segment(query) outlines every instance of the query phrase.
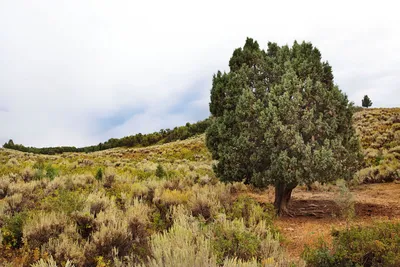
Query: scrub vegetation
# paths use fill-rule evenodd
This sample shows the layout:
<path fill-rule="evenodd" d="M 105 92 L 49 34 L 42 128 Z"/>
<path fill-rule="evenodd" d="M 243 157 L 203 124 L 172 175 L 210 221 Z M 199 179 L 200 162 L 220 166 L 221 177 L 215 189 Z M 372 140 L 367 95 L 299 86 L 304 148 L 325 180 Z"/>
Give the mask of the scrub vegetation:
<path fill-rule="evenodd" d="M 310 43 L 294 43 L 291 47 L 268 43 L 268 50 L 261 50 L 257 42 L 248 38 L 243 48 L 237 48 L 229 62 L 230 72 L 215 74 L 211 91 L 210 118 L 197 123 L 145 135 L 138 134 L 83 148 L 68 147 L 36 148 L 17 145 L 11 140 L 0 149 L 0 266 L 67 266 L 71 267 L 194 266 L 400 266 L 400 216 L 398 196 L 400 192 L 400 109 L 366 109 L 354 107 L 334 82 L 330 64 L 321 61 L 321 53 Z"/>
<path fill-rule="evenodd" d="M 205 145 L 204 135 L 182 141 L 142 148 L 118 148 L 92 153 L 66 153 L 58 155 L 41 155 L 0 148 L 0 202 L 1 248 L 0 261 L 8 266 L 75 266 L 185 266 L 189 262 L 194 266 L 302 266 L 306 263 L 291 251 L 293 231 L 286 230 L 303 224 L 287 225 L 287 220 L 306 218 L 315 228 L 324 223 L 321 219 L 316 221 L 303 216 L 276 218 L 271 199 L 263 200 L 270 190 L 262 191 L 240 182 L 222 183 L 216 177 L 212 169 L 213 160 Z M 347 217 L 332 217 L 333 223 L 340 229 L 333 233 L 333 243 L 326 236 L 324 243 L 303 241 L 295 247 L 295 251 L 308 244 L 303 257 L 312 266 L 335 266 L 339 262 L 359 263 L 364 256 L 373 264 L 368 266 L 397 266 L 393 265 L 378 265 L 377 260 L 397 263 L 398 252 L 391 249 L 397 241 L 398 226 L 387 222 L 376 227 L 358 226 L 364 219 L 359 201 L 377 203 L 374 195 L 384 191 L 380 189 L 365 189 L 363 183 L 379 181 L 375 179 L 364 181 L 356 174 L 350 184 L 355 207 L 349 229 L 340 227 L 341 222 L 349 222 Z M 367 109 L 354 114 L 354 124 L 359 134 L 365 157 L 363 170 L 385 164 L 398 164 L 397 154 L 392 148 L 398 146 L 396 120 L 400 113 L 400 109 Z M 318 199 L 335 198 L 335 209 L 341 206 L 345 215 L 350 204 L 348 193 L 341 199 L 343 185 L 315 183 L 311 187 L 311 192 L 303 185 L 294 191 L 295 199 L 304 200 L 309 211 L 314 204 L 306 194 L 319 194 Z M 336 254 L 337 246 L 347 238 L 367 244 L 356 248 L 353 253 L 340 246 L 347 254 Z M 379 162 L 368 153 L 373 149 L 385 155 Z M 386 226 L 395 239 L 380 234 Z M 379 207 L 379 215 L 391 215 L 388 211 Z M 386 201 L 389 206 L 399 204 Z M 378 136 L 389 136 L 382 141 Z M 330 217 L 332 212 L 327 210 L 326 216 Z M 396 218 L 400 218 L 400 214 L 391 214 Z M 393 182 L 400 178 L 396 173 Z M 377 252 L 367 249 L 374 248 Z"/>
<path fill-rule="evenodd" d="M 0 190 L 1 262 L 8 262 L 10 266 L 56 266 L 51 264 L 74 266 L 189 266 L 257 266 L 266 262 L 270 266 L 289 266 L 290 262 L 281 245 L 282 238 L 274 224 L 275 213 L 271 204 L 261 204 L 244 194 L 252 189 L 242 183 L 224 184 L 217 179 L 212 170 L 212 161 L 204 142 L 204 136 L 149 148 L 129 149 L 114 149 L 89 154 L 71 153 L 50 156 L 19 152 L 6 149 L 0 150 Z"/>

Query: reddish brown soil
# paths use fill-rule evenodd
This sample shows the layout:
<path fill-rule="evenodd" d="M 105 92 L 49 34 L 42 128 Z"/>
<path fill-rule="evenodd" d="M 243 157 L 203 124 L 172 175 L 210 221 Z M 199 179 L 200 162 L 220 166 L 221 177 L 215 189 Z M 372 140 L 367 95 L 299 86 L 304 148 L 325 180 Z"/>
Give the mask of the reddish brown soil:
<path fill-rule="evenodd" d="M 368 225 L 378 221 L 388 220 L 400 222 L 400 184 L 390 183 L 385 184 L 372 184 L 359 186 L 351 191 L 355 201 L 355 218 L 349 221 L 340 216 L 340 210 L 335 201 L 339 194 L 337 188 L 333 187 L 320 187 L 313 191 L 308 191 L 301 187 L 295 189 L 293 193 L 290 208 L 292 216 L 279 217 L 276 223 L 284 238 L 284 245 L 287 249 L 290 256 L 295 258 L 299 258 L 304 248 L 304 245 L 313 245 L 321 238 L 330 243 L 331 239 L 331 232 L 333 228 L 338 229 L 342 229 L 350 225 Z M 262 194 L 251 194 L 251 196 L 261 202 L 272 202 L 273 198 L 273 190 L 268 190 Z"/>

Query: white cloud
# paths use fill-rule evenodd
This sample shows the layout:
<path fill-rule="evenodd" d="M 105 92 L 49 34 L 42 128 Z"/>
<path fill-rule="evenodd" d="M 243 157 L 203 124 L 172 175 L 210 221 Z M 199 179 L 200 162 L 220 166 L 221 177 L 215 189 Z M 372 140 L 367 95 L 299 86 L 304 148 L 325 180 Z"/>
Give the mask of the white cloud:
<path fill-rule="evenodd" d="M 312 41 L 333 67 L 336 82 L 349 95 L 349 99 L 359 104 L 363 95 L 369 94 L 375 106 L 399 106 L 400 62 L 400 34 L 397 2 L 392 1 L 336 1 L 329 3 L 321 1 L 182 1 L 49 1 L 0 1 L 0 143 L 12 138 L 18 143 L 37 146 L 54 145 L 89 145 L 113 136 L 118 137 L 138 132 L 146 132 L 179 125 L 195 118 L 201 111 L 207 117 L 208 95 L 212 76 L 218 69 L 227 71 L 227 64 L 234 48 L 242 46 L 247 36 L 254 37 L 264 48 L 269 40 L 281 44 L 292 43 L 294 39 Z M 101 118 L 130 109 L 143 111 L 111 129 L 99 133 Z M 196 81 L 209 79 L 194 89 L 200 92 L 182 114 L 168 113 L 175 105 L 182 105 L 180 96 L 190 93 Z"/>

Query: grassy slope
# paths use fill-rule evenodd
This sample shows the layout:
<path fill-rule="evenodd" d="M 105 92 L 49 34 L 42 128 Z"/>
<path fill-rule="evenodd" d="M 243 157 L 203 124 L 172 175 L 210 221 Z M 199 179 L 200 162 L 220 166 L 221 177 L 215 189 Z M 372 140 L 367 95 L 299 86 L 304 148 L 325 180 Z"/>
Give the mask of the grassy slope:
<path fill-rule="evenodd" d="M 186 162 L 203 162 L 211 173 L 211 156 L 204 144 L 204 135 L 184 141 L 179 141 L 167 144 L 136 149 L 132 148 L 117 148 L 88 154 L 78 153 L 65 153 L 61 155 L 50 156 L 44 155 L 37 155 L 4 149 L 0 149 L 0 175 L 11 173 L 19 174 L 25 168 L 32 168 L 39 159 L 54 165 L 61 175 L 95 173 L 98 168 L 114 167 L 118 174 L 146 176 L 146 171 L 140 168 L 145 161 L 153 170 L 158 162 L 168 164 Z M 396 171 L 400 168 L 400 107 L 391 109 L 365 109 L 354 114 L 354 124 L 361 140 L 361 144 L 365 154 L 365 165 L 359 176 L 360 181 L 371 181 L 377 178 L 380 182 L 388 176 L 391 180 L 396 175 Z"/>
<path fill-rule="evenodd" d="M 41 159 L 45 165 L 52 164 L 58 171 L 60 175 L 85 174 L 95 174 L 98 168 L 112 168 L 116 171 L 118 175 L 127 175 L 138 176 L 138 178 L 146 178 L 147 173 L 155 169 L 158 163 L 169 165 L 175 165 L 183 163 L 190 165 L 190 162 L 204 163 L 208 170 L 211 170 L 211 156 L 204 144 L 204 136 L 202 136 L 182 141 L 180 141 L 162 145 L 158 145 L 144 148 L 118 148 L 86 154 L 87 153 L 66 153 L 59 155 L 41 155 L 29 153 L 25 153 L 7 149 L 0 149 L 0 176 L 11 173 L 17 174 L 26 169 L 34 169 L 34 164 Z"/>
<path fill-rule="evenodd" d="M 359 172 L 358 179 L 362 182 L 389 182 L 399 178 L 400 176 L 400 108 L 392 108 L 390 109 L 365 109 L 359 112 L 354 115 L 354 124 L 361 140 L 361 144 L 364 151 L 365 159 L 365 168 Z"/>

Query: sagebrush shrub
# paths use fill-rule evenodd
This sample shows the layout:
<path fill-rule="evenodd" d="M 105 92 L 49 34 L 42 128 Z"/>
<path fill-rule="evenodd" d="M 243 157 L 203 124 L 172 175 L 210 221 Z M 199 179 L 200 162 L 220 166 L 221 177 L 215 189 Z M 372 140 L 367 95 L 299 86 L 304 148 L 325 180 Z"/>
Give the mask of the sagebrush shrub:
<path fill-rule="evenodd" d="M 76 241 L 64 234 L 62 234 L 57 238 L 53 238 L 49 240 L 46 244 L 42 246 L 42 250 L 51 255 L 55 262 L 59 263 L 60 265 L 64 263 L 69 262 L 77 267 L 83 267 L 85 260 L 83 251 L 83 247 Z"/>
<path fill-rule="evenodd" d="M 14 214 L 22 211 L 25 206 L 26 202 L 24 199 L 23 194 L 19 193 L 15 193 L 17 194 L 14 194 L 5 198 L 4 200 L 7 204 L 6 211 L 7 213 Z"/>
<path fill-rule="evenodd" d="M 173 226 L 167 231 L 153 235 L 151 238 L 151 242 L 152 256 L 144 266 L 154 267 L 158 266 L 173 267 L 199 266 L 201 267 L 216 266 L 216 257 L 213 255 L 210 242 L 201 231 L 199 223 L 194 220 L 194 218 L 189 216 L 180 208 L 174 212 L 174 218 L 175 217 Z"/>
<path fill-rule="evenodd" d="M 116 175 L 114 170 L 108 169 L 107 168 L 104 175 L 104 179 L 103 186 L 106 188 L 111 188 L 114 183 L 116 179 Z"/>
<path fill-rule="evenodd" d="M 31 267 L 56 267 L 58 266 L 56 261 L 51 257 L 46 260 L 42 259 L 32 264 Z M 76 267 L 69 261 L 67 261 L 64 266 L 65 267 Z"/>
<path fill-rule="evenodd" d="M 197 184 L 192 187 L 193 194 L 191 194 L 189 202 L 189 206 L 191 210 L 193 216 L 197 217 L 201 216 L 207 221 L 213 219 L 217 214 L 221 208 L 221 205 L 219 199 L 218 191 L 211 186 L 207 185 L 203 186 Z"/>
<path fill-rule="evenodd" d="M 26 168 L 21 172 L 21 176 L 24 182 L 28 182 L 32 180 L 33 179 L 35 174 L 34 170 L 33 170 L 30 168 Z"/>
<path fill-rule="evenodd" d="M 166 176 L 166 172 L 161 164 L 158 164 L 156 170 L 155 174 L 158 178 L 162 178 Z"/>
<path fill-rule="evenodd" d="M 355 217 L 355 205 L 354 207 L 355 202 L 354 197 L 350 190 L 347 186 L 345 181 L 341 180 L 340 180 L 336 183 L 339 188 L 339 194 L 336 198 L 335 201 L 339 208 L 342 217 L 345 218 L 347 223 Z"/>
<path fill-rule="evenodd" d="M 137 199 L 135 199 L 133 205 L 128 208 L 126 212 L 127 216 L 126 218 L 127 224 L 127 228 L 132 238 L 132 251 L 137 261 L 145 259 L 150 254 L 149 239 L 151 233 L 150 231 L 151 225 L 150 216 L 151 208 L 146 204 L 141 202 Z"/>
<path fill-rule="evenodd" d="M 76 224 L 78 233 L 82 236 L 82 238 L 86 239 L 90 236 L 92 232 L 96 230 L 96 224 L 95 220 L 94 215 L 89 213 L 89 212 L 80 211 L 76 211 L 71 214 L 72 221 L 73 220 Z"/>
<path fill-rule="evenodd" d="M 48 242 L 50 238 L 57 238 L 69 225 L 68 221 L 68 217 L 62 214 L 58 213 L 47 213 L 41 212 L 31 216 L 26 222 L 23 227 L 23 235 L 24 241 L 31 249 L 39 248 L 44 244 Z"/>
<path fill-rule="evenodd" d="M 9 187 L 11 182 L 9 177 L 7 176 L 2 176 L 4 177 L 0 177 L 0 199 L 2 199 L 7 196 L 7 195 L 9 192 Z"/>
<path fill-rule="evenodd" d="M 99 213 L 115 206 L 115 205 L 114 201 L 109 198 L 104 194 L 100 192 L 96 192 L 98 193 L 93 193 L 89 194 L 86 201 L 86 205 L 89 209 L 91 214 L 92 214 L 96 217 L 98 213 Z"/>
<path fill-rule="evenodd" d="M 99 228 L 99 230 L 93 233 L 89 242 L 85 244 L 84 251 L 86 261 L 85 266 L 96 266 L 96 258 L 100 256 L 107 261 L 111 261 L 114 256 L 111 249 L 116 248 L 118 251 L 118 257 L 123 257 L 128 255 L 131 250 L 132 246 L 132 235 L 129 233 L 126 222 L 122 221 L 114 221 L 108 225 L 102 224 Z"/>

